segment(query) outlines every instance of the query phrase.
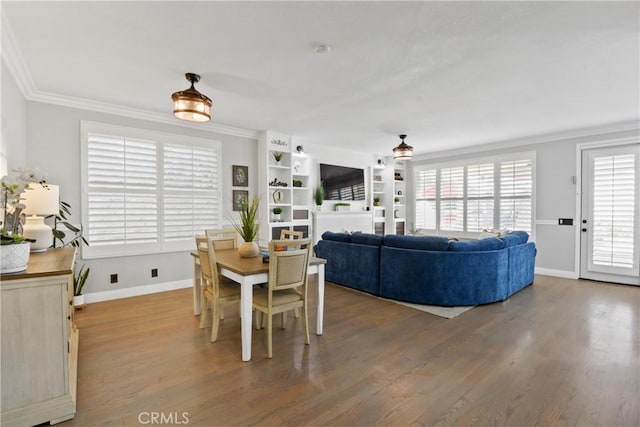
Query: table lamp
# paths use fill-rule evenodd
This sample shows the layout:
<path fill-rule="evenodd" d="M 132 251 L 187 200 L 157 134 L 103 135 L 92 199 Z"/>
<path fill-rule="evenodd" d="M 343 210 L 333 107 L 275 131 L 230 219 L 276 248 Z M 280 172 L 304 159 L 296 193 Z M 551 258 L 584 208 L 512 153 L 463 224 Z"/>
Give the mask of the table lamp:
<path fill-rule="evenodd" d="M 56 185 L 49 185 L 43 186 L 33 182 L 26 191 L 22 194 L 23 202 L 26 206 L 23 212 L 27 215 L 25 224 L 23 227 L 23 237 L 37 241 L 31 243 L 31 252 L 44 252 L 53 244 L 53 235 L 52 228 L 44 223 L 44 217 L 51 215 L 56 215 L 59 211 L 59 187 Z"/>

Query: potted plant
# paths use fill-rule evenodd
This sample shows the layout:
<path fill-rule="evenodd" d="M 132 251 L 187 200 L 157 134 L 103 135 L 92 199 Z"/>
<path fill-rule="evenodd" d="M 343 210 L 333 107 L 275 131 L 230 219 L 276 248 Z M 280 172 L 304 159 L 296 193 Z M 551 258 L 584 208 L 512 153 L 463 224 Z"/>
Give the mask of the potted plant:
<path fill-rule="evenodd" d="M 276 163 L 277 164 L 279 165 L 284 155 L 284 152 L 274 151 L 272 154 Z"/>
<path fill-rule="evenodd" d="M 282 208 L 278 207 L 274 207 L 272 210 L 273 216 L 273 220 L 276 221 L 280 221 L 281 219 Z"/>
<path fill-rule="evenodd" d="M 324 189 L 322 185 L 322 183 L 315 188 L 313 196 L 318 211 L 321 210 L 321 206 L 324 200 Z"/>
<path fill-rule="evenodd" d="M 373 205 L 376 206 L 380 206 L 380 199 L 379 197 L 375 197 L 373 200 Z"/>
<path fill-rule="evenodd" d="M 239 248 L 239 253 L 241 257 L 254 257 L 259 255 L 259 248 L 256 242 L 254 241 L 258 234 L 260 226 L 257 221 L 258 217 L 258 211 L 260 200 L 260 196 L 254 196 L 250 202 L 246 197 L 241 202 L 240 221 L 232 221 L 233 226 L 244 241 Z"/>
<path fill-rule="evenodd" d="M 350 203 L 342 202 L 338 202 L 340 203 L 336 203 L 334 206 L 335 211 L 341 212 L 344 211 L 350 211 Z"/>
<path fill-rule="evenodd" d="M 82 290 L 87 280 L 88 276 L 90 272 L 90 268 L 87 267 L 85 271 L 86 265 L 82 265 L 80 269 L 76 271 L 75 265 L 74 268 L 74 273 L 73 278 L 74 290 L 73 305 L 77 307 L 84 305 L 84 295 L 82 294 Z"/>
<path fill-rule="evenodd" d="M 25 207 L 21 200 L 21 195 L 24 191 L 29 189 L 30 184 L 37 183 L 46 188 L 46 182 L 43 174 L 36 169 L 20 168 L 5 176 L 0 181 L 0 207 L 2 211 L 2 222 L 0 230 L 0 273 L 9 273 L 22 271 L 26 269 L 30 254 L 30 243 L 35 240 L 25 238 L 22 234 L 20 218 Z"/>

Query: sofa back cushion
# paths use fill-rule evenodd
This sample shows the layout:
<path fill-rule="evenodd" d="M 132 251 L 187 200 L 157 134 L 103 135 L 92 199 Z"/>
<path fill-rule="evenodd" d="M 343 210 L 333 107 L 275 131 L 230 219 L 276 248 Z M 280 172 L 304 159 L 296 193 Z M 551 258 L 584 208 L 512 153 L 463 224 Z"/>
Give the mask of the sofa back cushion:
<path fill-rule="evenodd" d="M 383 241 L 383 236 L 373 234 L 365 233 L 355 233 L 350 236 L 351 238 L 351 243 L 358 244 L 373 246 L 381 246 Z"/>
<path fill-rule="evenodd" d="M 461 252 L 475 252 L 499 250 L 504 249 L 506 245 L 504 241 L 499 238 L 493 237 L 483 239 L 468 241 L 453 241 L 449 242 L 448 247 L 448 251 Z"/>
<path fill-rule="evenodd" d="M 436 251 L 446 251 L 448 247 L 448 239 L 445 237 L 432 236 L 386 235 L 384 238 L 383 243 L 385 246 L 408 249 Z"/>
<path fill-rule="evenodd" d="M 342 242 L 349 243 L 351 242 L 351 235 L 347 233 L 339 233 L 328 231 L 327 231 L 322 234 L 322 239 L 326 240 Z"/>
<path fill-rule="evenodd" d="M 527 243 L 529 236 L 528 232 L 522 231 L 513 231 L 499 238 L 499 239 L 504 241 L 506 246 L 504 247 L 511 247 Z"/>

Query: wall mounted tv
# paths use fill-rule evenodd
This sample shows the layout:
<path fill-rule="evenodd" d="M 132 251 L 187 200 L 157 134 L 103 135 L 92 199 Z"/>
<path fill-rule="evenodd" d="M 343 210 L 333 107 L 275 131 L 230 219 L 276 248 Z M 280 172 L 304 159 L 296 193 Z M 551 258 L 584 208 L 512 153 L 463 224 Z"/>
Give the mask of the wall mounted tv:
<path fill-rule="evenodd" d="M 364 169 L 333 165 L 320 163 L 320 179 L 325 191 L 325 200 L 350 200 L 365 201 L 365 190 Z"/>

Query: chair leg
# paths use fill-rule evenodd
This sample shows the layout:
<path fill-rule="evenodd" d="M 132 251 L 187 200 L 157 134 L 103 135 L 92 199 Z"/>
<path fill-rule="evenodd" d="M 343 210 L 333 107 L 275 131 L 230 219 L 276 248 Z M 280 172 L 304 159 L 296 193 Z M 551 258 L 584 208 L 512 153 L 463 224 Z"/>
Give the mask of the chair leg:
<path fill-rule="evenodd" d="M 268 336 L 268 358 L 272 359 L 272 330 L 273 316 L 270 312 L 267 316 L 268 316 L 267 322 Z"/>
<path fill-rule="evenodd" d="M 219 313 L 220 309 L 220 304 L 219 300 L 217 300 L 213 303 L 212 318 L 212 324 L 211 337 L 210 341 L 212 342 L 216 342 L 217 341 L 219 325 L 220 317 Z"/>
<path fill-rule="evenodd" d="M 308 320 L 307 305 L 305 300 L 302 308 L 303 312 L 303 322 L 305 338 L 305 344 L 309 345 L 310 343 L 309 330 L 308 324 Z"/>
<path fill-rule="evenodd" d="M 299 308 L 295 308 L 294 311 L 294 316 L 295 318 L 299 318 L 300 314 Z"/>
<path fill-rule="evenodd" d="M 286 313 L 284 310 L 281 314 L 281 329 L 284 330 L 285 328 L 286 317 Z"/>
<path fill-rule="evenodd" d="M 199 324 L 200 329 L 204 329 L 206 324 L 207 311 L 208 307 L 208 302 L 207 298 L 205 298 L 203 294 L 201 294 L 200 309 L 201 307 L 200 322 L 200 326 Z"/>
<path fill-rule="evenodd" d="M 257 310 L 255 310 L 255 326 L 256 330 L 260 330 L 261 328 L 262 319 L 262 315 L 261 311 Z"/>
<path fill-rule="evenodd" d="M 224 320 L 224 305 L 222 305 L 221 307 L 220 305 L 219 318 L 220 320 Z"/>

